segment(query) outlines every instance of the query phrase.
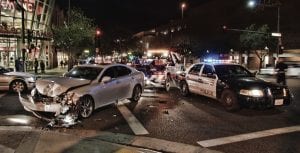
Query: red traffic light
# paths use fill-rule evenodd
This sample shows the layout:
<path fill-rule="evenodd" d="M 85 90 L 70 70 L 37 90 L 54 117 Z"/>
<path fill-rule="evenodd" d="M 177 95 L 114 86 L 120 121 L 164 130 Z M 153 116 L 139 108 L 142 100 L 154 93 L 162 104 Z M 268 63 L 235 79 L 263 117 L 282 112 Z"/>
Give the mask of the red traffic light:
<path fill-rule="evenodd" d="M 96 35 L 98 36 L 102 33 L 101 32 L 98 28 L 96 31 Z"/>

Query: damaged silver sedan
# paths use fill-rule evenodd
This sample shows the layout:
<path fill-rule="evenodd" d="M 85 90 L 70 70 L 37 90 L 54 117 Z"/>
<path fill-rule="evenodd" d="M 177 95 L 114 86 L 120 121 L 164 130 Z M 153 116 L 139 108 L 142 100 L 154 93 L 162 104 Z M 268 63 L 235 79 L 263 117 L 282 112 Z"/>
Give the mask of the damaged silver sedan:
<path fill-rule="evenodd" d="M 83 118 L 87 118 L 91 116 L 93 111 L 97 108 L 116 103 L 120 100 L 127 99 L 131 100 L 133 102 L 138 102 L 143 91 L 144 85 L 144 74 L 128 66 L 119 64 L 102 66 L 96 65 L 83 65 L 75 67 L 64 75 L 64 77 L 60 77 L 37 80 L 36 82 L 36 86 L 26 98 L 19 94 L 20 101 L 26 110 L 31 112 L 39 118 L 47 119 L 46 117 L 41 115 L 46 112 L 51 114 L 61 121 L 63 121 L 63 124 L 70 125 L 75 124 L 75 120 L 79 117 Z"/>

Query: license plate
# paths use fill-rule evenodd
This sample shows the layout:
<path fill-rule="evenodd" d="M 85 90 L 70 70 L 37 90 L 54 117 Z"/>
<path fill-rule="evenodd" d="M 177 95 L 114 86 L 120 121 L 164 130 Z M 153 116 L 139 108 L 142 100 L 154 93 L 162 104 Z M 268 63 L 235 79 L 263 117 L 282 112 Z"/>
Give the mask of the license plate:
<path fill-rule="evenodd" d="M 282 99 L 276 99 L 275 102 L 275 106 L 283 105 L 284 100 Z"/>

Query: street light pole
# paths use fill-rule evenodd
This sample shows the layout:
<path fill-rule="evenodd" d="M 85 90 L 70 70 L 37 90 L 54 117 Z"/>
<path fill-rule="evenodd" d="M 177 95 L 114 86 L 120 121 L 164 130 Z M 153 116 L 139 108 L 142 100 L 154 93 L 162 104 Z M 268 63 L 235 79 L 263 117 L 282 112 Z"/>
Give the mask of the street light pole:
<path fill-rule="evenodd" d="M 186 7 L 186 3 L 181 3 L 181 15 L 182 21 L 184 18 L 184 10 Z"/>
<path fill-rule="evenodd" d="M 280 4 L 278 4 L 277 7 L 277 33 L 280 33 Z M 277 50 L 277 61 L 279 57 L 279 51 L 282 44 L 282 42 L 281 37 L 278 37 Z"/>
<path fill-rule="evenodd" d="M 248 2 L 248 6 L 252 8 L 255 7 L 270 7 L 272 8 L 277 7 L 277 33 L 280 34 L 280 21 L 281 17 L 280 14 L 280 10 L 281 2 L 278 0 L 275 1 L 277 2 L 272 2 L 270 1 L 266 3 L 265 2 L 262 4 L 256 4 L 258 3 L 254 0 L 249 0 Z M 281 48 L 280 48 L 282 44 L 282 40 L 281 37 L 282 36 L 278 37 L 278 41 L 277 46 L 276 55 L 277 61 L 279 57 L 279 52 Z M 272 56 L 273 58 L 273 54 L 271 54 Z"/>

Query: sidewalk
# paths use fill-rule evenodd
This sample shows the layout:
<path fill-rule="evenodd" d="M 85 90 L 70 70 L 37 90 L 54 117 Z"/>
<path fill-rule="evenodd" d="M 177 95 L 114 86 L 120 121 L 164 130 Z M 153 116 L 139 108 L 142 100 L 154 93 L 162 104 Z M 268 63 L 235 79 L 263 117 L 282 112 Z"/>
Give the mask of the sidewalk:
<path fill-rule="evenodd" d="M 68 129 L 68 133 L 53 131 L 38 130 L 30 127 L 14 126 L 0 126 L 0 153 L 93 153 L 156 153 L 160 152 L 197 153 L 217 153 L 219 152 L 196 146 L 168 141 L 154 138 L 135 136 L 107 132 L 83 130 L 78 131 L 76 130 Z M 62 128 L 57 130 L 63 130 Z"/>

